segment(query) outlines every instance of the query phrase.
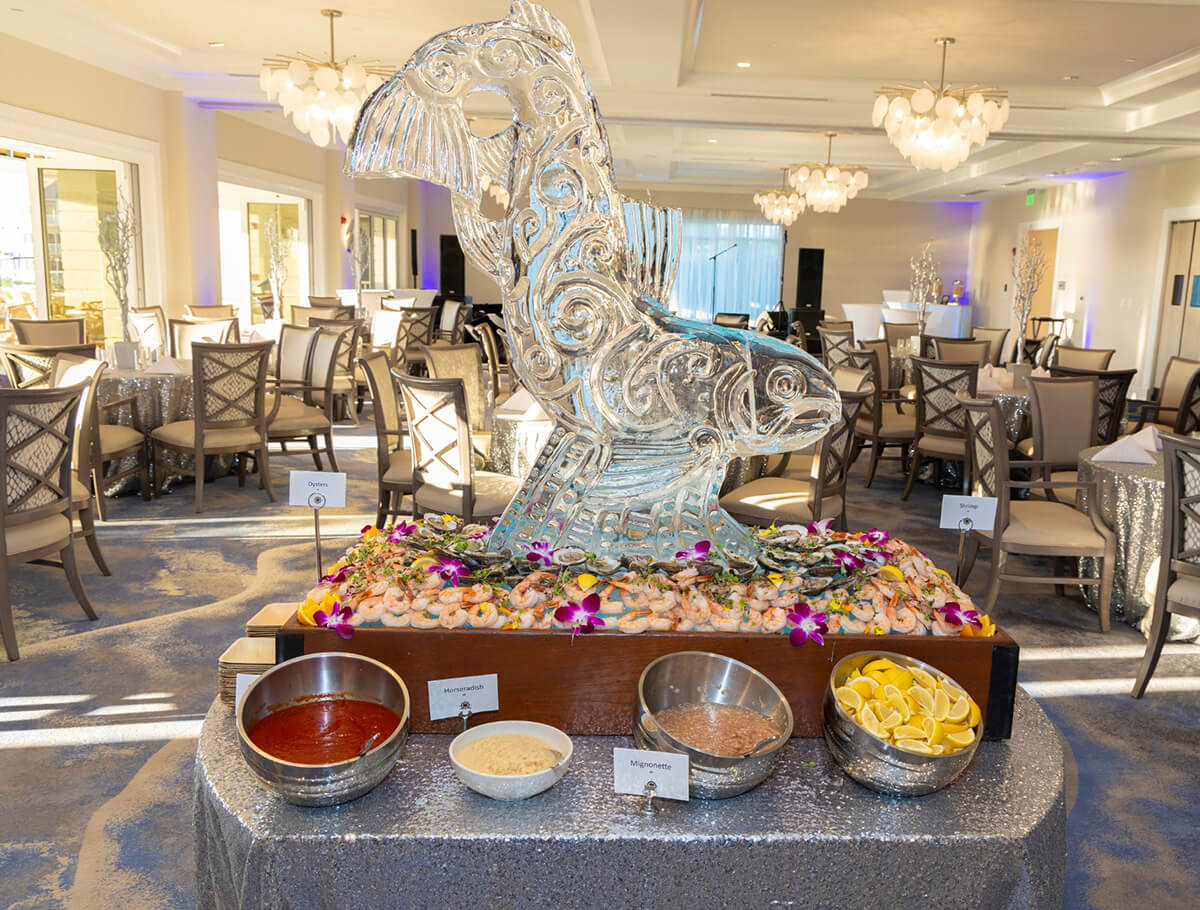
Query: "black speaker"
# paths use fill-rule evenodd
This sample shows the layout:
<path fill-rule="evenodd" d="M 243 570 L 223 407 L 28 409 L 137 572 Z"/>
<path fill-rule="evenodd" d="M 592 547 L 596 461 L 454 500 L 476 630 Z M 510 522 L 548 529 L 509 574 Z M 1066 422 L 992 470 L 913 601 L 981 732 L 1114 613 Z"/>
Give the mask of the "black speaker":
<path fill-rule="evenodd" d="M 411 270 L 414 286 L 416 283 L 416 279 L 419 274 L 419 264 L 418 243 L 417 230 L 413 227 L 410 231 L 410 256 Z"/>
<path fill-rule="evenodd" d="M 440 238 L 440 282 L 439 289 L 443 295 L 460 299 L 465 299 L 465 258 L 460 244 L 456 235 L 448 235 L 442 234 Z"/>
<path fill-rule="evenodd" d="M 804 309 L 821 309 L 824 249 L 800 248 L 798 252 L 796 292 L 796 307 Z"/>

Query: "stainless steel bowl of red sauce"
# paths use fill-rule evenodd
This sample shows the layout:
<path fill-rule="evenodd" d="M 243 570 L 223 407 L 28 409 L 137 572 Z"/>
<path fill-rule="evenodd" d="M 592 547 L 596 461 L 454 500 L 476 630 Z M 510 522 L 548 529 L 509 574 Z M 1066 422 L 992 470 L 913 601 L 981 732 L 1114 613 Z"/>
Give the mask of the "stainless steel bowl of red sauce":
<path fill-rule="evenodd" d="M 377 786 L 395 766 L 407 738 L 409 723 L 409 696 L 403 680 L 389 667 L 368 657 L 327 651 L 295 658 L 273 668 L 253 682 L 235 709 L 241 752 L 251 769 L 265 785 L 293 804 L 312 806 L 334 805 L 358 798 Z M 364 745 L 377 733 L 375 743 L 360 757 Z"/>

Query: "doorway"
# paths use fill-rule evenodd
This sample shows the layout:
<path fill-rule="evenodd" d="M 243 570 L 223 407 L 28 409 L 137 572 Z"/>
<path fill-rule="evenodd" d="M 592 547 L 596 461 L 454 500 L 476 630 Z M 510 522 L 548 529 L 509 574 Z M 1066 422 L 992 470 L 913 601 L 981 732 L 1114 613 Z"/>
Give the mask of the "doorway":
<path fill-rule="evenodd" d="M 306 198 L 228 182 L 218 182 L 222 302 L 234 306 L 234 312 L 246 325 L 257 324 L 272 318 L 290 320 L 293 305 L 306 305 L 311 289 L 311 204 Z"/>
<path fill-rule="evenodd" d="M 1153 377 L 1161 377 L 1171 356 L 1180 356 L 1190 359 L 1200 359 L 1200 240 L 1199 221 L 1180 221 L 1171 223 L 1168 245 L 1167 261 L 1159 324 L 1159 331 Z"/>

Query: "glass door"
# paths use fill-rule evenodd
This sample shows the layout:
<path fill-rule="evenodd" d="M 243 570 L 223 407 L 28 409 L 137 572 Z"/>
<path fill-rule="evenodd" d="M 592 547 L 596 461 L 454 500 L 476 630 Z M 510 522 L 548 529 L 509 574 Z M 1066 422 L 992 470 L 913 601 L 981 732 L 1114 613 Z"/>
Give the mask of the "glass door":
<path fill-rule="evenodd" d="M 39 307 L 46 318 L 85 318 L 87 341 L 103 344 L 124 339 L 124 314 L 109 270 L 112 241 L 106 243 L 102 236 L 113 237 L 112 227 L 124 208 L 137 218 L 136 167 L 125 163 L 81 155 L 59 154 L 50 160 L 38 159 L 27 162 L 32 207 L 36 221 L 34 251 Z M 139 307 L 142 296 L 140 231 L 132 238 L 127 253 L 126 305 Z"/>
<path fill-rule="evenodd" d="M 400 222 L 398 217 L 359 210 L 357 217 L 356 255 L 359 289 L 388 289 L 401 287 L 403 283 L 399 274 L 399 246 Z"/>
<path fill-rule="evenodd" d="M 1200 351 L 1200 232 L 1195 221 L 1174 222 L 1171 227 L 1156 360 L 1154 375 L 1148 382 L 1151 387 L 1161 379 L 1169 359 L 1173 356 L 1196 358 Z"/>

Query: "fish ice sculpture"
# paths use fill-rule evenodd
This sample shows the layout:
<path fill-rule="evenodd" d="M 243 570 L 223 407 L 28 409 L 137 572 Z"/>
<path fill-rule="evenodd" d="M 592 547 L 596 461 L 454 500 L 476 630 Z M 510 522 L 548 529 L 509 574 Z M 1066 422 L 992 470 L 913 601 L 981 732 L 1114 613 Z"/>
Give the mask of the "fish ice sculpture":
<path fill-rule="evenodd" d="M 831 375 L 804 351 L 770 336 L 678 319 L 664 306 L 678 268 L 681 214 L 622 197 L 615 185 L 610 148 L 596 102 L 565 26 L 538 6 L 516 0 L 505 19 L 453 29 L 427 41 L 395 76 L 371 96 L 361 110 L 347 154 L 347 172 L 356 176 L 409 176 L 449 188 L 457 233 L 466 255 L 499 285 L 516 377 L 554 420 L 552 435 L 488 540 L 489 549 L 519 552 L 536 541 L 578 548 L 608 559 L 630 556 L 664 558 L 706 539 L 730 556 L 754 558 L 754 535 L 719 507 L 718 492 L 730 459 L 798 449 L 820 438 L 840 416 L 840 401 Z M 464 99 L 477 92 L 495 92 L 512 107 L 512 125 L 489 138 L 473 136 L 463 109 Z M 480 202 L 492 183 L 508 194 L 502 219 L 485 218 Z"/>

